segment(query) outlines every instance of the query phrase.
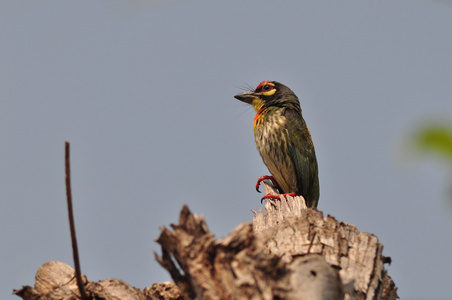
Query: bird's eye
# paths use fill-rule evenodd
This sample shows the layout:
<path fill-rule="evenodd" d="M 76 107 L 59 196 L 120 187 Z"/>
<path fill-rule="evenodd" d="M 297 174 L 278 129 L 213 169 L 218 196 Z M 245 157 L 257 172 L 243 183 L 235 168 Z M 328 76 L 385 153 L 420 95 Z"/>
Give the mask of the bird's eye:
<path fill-rule="evenodd" d="M 262 88 L 263 91 L 269 91 L 273 89 L 273 86 L 267 84 L 266 86 L 265 84 Z"/>

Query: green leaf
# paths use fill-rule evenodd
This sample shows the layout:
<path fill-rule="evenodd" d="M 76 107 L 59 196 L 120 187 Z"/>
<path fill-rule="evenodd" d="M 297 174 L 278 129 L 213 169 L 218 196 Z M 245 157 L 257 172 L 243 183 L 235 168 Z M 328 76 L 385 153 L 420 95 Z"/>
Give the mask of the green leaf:
<path fill-rule="evenodd" d="M 434 124 L 423 127 L 415 133 L 414 137 L 414 141 L 416 149 L 422 152 L 426 153 L 430 153 L 447 160 L 452 162 L 452 128 L 446 125 L 442 124 Z"/>

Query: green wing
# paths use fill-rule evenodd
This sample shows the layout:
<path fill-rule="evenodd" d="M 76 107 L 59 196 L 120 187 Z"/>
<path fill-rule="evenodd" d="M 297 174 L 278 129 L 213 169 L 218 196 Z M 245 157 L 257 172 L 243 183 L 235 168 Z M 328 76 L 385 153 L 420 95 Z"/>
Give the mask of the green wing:
<path fill-rule="evenodd" d="M 285 116 L 287 119 L 287 127 L 289 134 L 289 139 L 291 142 L 289 148 L 290 155 L 295 168 L 296 177 L 297 181 L 297 185 L 294 190 L 297 194 L 301 194 L 305 199 L 308 207 L 317 207 L 319 195 L 318 166 L 314 147 L 310 133 L 303 118 L 300 113 L 294 110 L 285 110 Z"/>

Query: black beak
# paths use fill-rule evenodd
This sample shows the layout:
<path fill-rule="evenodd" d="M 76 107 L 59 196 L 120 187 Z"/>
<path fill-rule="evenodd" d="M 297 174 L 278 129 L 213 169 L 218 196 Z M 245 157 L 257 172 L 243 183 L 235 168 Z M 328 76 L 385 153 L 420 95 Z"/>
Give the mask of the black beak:
<path fill-rule="evenodd" d="M 234 96 L 234 98 L 235 98 L 243 102 L 245 102 L 249 104 L 251 104 L 253 99 L 256 98 L 256 94 L 254 92 L 250 91 L 246 91 L 246 92 L 241 93 Z"/>

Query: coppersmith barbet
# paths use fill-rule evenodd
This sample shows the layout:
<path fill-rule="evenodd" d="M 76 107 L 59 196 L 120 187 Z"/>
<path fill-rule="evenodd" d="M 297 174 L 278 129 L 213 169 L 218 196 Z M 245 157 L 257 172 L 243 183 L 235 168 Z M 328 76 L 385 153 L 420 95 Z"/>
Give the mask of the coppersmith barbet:
<path fill-rule="evenodd" d="M 317 207 L 319 196 L 318 166 L 314 146 L 310 132 L 303 118 L 299 99 L 290 88 L 276 81 L 262 81 L 254 91 L 247 91 L 234 96 L 237 99 L 252 105 L 256 112 L 253 125 L 256 146 L 265 164 L 272 175 L 260 177 L 256 185 L 258 192 L 259 184 L 263 179 L 271 179 L 273 183 L 278 189 L 280 193 L 292 196 L 300 195 L 304 197 L 308 207 Z M 279 199 L 279 195 L 266 195 L 261 199 L 274 198 Z"/>

